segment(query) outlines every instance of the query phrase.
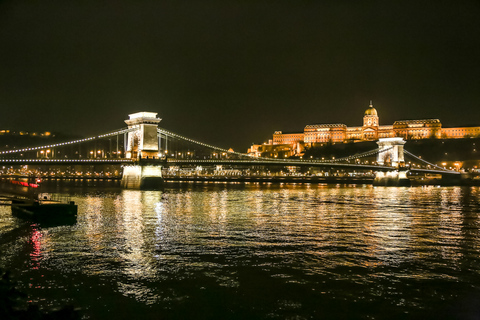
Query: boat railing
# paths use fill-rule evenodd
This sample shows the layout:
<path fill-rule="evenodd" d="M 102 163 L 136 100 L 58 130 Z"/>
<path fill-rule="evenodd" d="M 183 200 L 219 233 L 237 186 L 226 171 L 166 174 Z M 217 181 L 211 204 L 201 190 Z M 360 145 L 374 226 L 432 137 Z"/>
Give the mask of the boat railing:
<path fill-rule="evenodd" d="M 38 200 L 41 201 L 51 201 L 65 203 L 69 203 L 71 200 L 71 196 L 62 194 L 43 193 L 39 193 L 41 194 L 38 194 Z"/>

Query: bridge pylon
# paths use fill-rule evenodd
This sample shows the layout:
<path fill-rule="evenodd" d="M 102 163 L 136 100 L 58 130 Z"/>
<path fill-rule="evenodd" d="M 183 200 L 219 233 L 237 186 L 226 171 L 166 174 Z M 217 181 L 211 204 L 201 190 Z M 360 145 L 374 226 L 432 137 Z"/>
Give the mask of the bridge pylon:
<path fill-rule="evenodd" d="M 162 162 L 160 161 L 159 146 L 157 133 L 158 125 L 161 119 L 157 117 L 157 113 L 151 112 L 140 112 L 129 115 L 129 119 L 125 121 L 129 129 L 135 129 L 128 132 L 126 150 L 126 158 L 136 159 L 139 161 L 132 165 L 124 165 L 123 170 L 122 182 L 122 187 L 139 189 L 148 188 L 156 188 L 163 185 L 162 168 Z"/>
<path fill-rule="evenodd" d="M 406 142 L 403 138 L 396 137 L 394 138 L 382 138 L 377 141 L 378 147 L 379 145 L 380 150 L 377 156 L 377 163 L 380 165 L 390 165 L 397 168 L 404 166 L 405 161 L 404 160 L 404 146 Z"/>
<path fill-rule="evenodd" d="M 375 172 L 376 175 L 374 181 L 374 185 L 381 186 L 410 186 L 410 181 L 407 177 L 407 168 L 405 167 L 404 152 L 404 146 L 406 142 L 403 138 L 396 137 L 394 138 L 382 138 L 377 141 L 380 150 L 377 156 L 377 164 L 382 165 L 389 165 L 392 167 L 392 171 L 386 172 L 379 171 Z"/>
<path fill-rule="evenodd" d="M 159 159 L 159 147 L 157 133 L 158 124 L 162 119 L 157 117 L 157 113 L 151 112 L 137 112 L 139 113 L 130 114 L 129 119 L 125 121 L 129 129 L 137 129 L 129 132 L 128 131 L 126 151 L 126 158 L 149 159 Z"/>

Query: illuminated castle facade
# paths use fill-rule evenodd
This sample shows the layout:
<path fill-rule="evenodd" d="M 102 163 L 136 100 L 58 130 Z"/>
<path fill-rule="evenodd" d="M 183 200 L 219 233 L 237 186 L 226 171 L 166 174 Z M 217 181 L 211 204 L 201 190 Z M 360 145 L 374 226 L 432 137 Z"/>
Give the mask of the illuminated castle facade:
<path fill-rule="evenodd" d="M 381 138 L 398 137 L 402 137 L 406 140 L 435 138 L 442 139 L 449 139 L 475 137 L 480 137 L 480 127 L 469 127 L 443 128 L 439 119 L 410 120 L 404 120 L 396 121 L 391 125 L 380 125 L 377 111 L 371 102 L 364 114 L 362 126 L 352 127 L 348 127 L 344 124 L 317 124 L 305 126 L 304 131 L 299 133 L 284 133 L 281 131 L 275 131 L 272 139 L 265 143 L 260 145 L 253 144 L 247 153 L 257 156 L 264 155 L 279 156 L 284 157 L 301 154 L 306 146 L 315 146 L 316 144 L 331 143 L 339 143 L 369 141 L 375 141 Z"/>

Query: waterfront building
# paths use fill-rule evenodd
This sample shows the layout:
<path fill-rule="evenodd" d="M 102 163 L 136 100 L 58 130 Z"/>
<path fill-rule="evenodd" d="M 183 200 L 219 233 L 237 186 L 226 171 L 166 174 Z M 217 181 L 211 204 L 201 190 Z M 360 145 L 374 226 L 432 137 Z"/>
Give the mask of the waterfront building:
<path fill-rule="evenodd" d="M 480 137 L 480 127 L 465 127 L 443 128 L 439 119 L 404 120 L 395 121 L 392 125 L 380 125 L 378 113 L 371 100 L 370 104 L 364 113 L 362 126 L 348 127 L 347 125 L 339 123 L 333 124 L 311 124 L 305 126 L 303 132 L 285 133 L 281 131 L 275 131 L 271 140 L 262 144 L 254 144 L 247 150 L 250 155 L 257 156 L 278 157 L 282 158 L 295 155 L 302 155 L 303 151 L 306 147 L 312 147 L 318 144 L 333 143 L 342 143 L 368 141 L 375 141 L 381 138 L 403 137 L 405 140 L 428 139 L 454 139 L 474 137 Z"/>

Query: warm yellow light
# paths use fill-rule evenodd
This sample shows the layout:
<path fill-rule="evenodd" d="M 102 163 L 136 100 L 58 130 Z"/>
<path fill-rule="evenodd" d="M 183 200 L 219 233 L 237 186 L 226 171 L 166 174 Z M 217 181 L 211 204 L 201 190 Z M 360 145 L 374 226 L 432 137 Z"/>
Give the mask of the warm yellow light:
<path fill-rule="evenodd" d="M 90 154 L 93 154 L 95 152 L 91 151 L 90 150 Z"/>

